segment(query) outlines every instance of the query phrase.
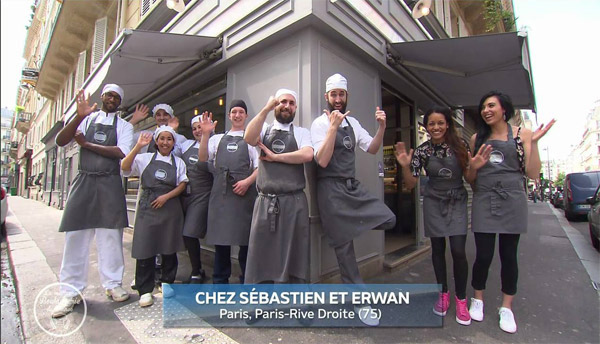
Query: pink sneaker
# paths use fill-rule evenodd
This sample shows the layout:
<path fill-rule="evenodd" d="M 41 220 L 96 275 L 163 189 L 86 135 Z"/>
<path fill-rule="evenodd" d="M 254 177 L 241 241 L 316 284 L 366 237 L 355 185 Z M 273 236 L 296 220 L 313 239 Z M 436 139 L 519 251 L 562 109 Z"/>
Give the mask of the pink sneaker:
<path fill-rule="evenodd" d="M 439 295 L 438 299 L 433 308 L 434 315 L 435 314 L 439 316 L 445 316 L 449 307 L 449 292 L 440 292 Z"/>
<path fill-rule="evenodd" d="M 466 298 L 462 300 L 458 299 L 455 295 L 456 309 L 456 320 L 459 324 L 464 325 L 470 325 L 471 321 L 471 317 L 467 306 L 467 302 Z"/>

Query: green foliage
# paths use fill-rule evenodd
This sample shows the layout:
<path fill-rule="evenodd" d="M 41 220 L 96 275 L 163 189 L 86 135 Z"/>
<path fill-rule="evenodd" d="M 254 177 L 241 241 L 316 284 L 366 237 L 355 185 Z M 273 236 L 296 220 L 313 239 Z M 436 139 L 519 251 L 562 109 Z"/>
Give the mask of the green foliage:
<path fill-rule="evenodd" d="M 485 8 L 484 11 L 483 16 L 486 23 L 486 32 L 490 32 L 494 31 L 498 23 L 502 22 L 504 26 L 506 32 L 513 31 L 515 30 L 515 19 L 512 12 L 504 10 L 499 0 L 485 0 L 484 3 Z"/>
<path fill-rule="evenodd" d="M 562 187 L 564 186 L 565 174 L 564 172 L 560 172 L 557 177 L 557 178 L 554 183 L 556 187 Z"/>
<path fill-rule="evenodd" d="M 25 110 L 26 109 L 22 106 L 17 105 L 15 108 L 15 113 L 18 114 L 19 114 Z"/>

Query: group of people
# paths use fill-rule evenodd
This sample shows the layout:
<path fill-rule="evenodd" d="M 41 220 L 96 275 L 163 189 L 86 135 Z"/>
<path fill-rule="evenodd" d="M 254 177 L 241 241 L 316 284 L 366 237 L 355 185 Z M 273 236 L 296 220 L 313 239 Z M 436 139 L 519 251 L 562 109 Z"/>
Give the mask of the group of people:
<path fill-rule="evenodd" d="M 395 149 L 396 158 L 402 169 L 403 178 L 408 188 L 412 188 L 417 183 L 421 169 L 425 169 L 428 179 L 423 198 L 424 234 L 431 239 L 432 261 L 437 282 L 443 287 L 432 310 L 436 315 L 445 316 L 450 304 L 450 295 L 447 282 L 445 253 L 447 236 L 450 244 L 455 284 L 456 321 L 463 325 L 470 325 L 471 320 L 483 321 L 484 315 L 483 292 L 485 288 L 489 270 L 494 254 L 496 237 L 498 233 L 501 273 L 502 305 L 499 309 L 499 327 L 507 333 L 516 333 L 517 327 L 512 310 L 512 302 L 517 291 L 518 267 L 517 258 L 520 235 L 527 232 L 527 214 L 526 177 L 534 179 L 539 173 L 541 166 L 537 143 L 553 125 L 555 120 L 533 132 L 507 123 L 516 114 L 510 96 L 493 90 L 482 97 L 479 104 L 478 130 L 468 143 L 458 137 L 450 109 L 436 106 L 425 113 L 423 122 L 430 136 L 429 140 L 407 153 L 404 143 L 397 143 Z M 467 306 L 466 289 L 468 274 L 468 265 L 465 249 L 467 234 L 467 194 L 463 179 L 473 186 L 471 229 L 474 233 L 476 253 L 471 282 L 474 292 L 470 307 Z"/>
<path fill-rule="evenodd" d="M 59 231 L 67 232 L 60 276 L 62 298 L 51 314 L 54 318 L 66 315 L 81 301 L 81 293 L 86 285 L 90 241 L 95 235 L 98 248 L 98 265 L 102 284 L 108 296 L 118 302 L 127 300 L 130 294 L 122 287 L 123 267 L 122 234 L 127 222 L 125 200 L 121 177 L 140 176 L 132 249 L 132 256 L 136 261 L 134 288 L 140 296 L 139 303 L 142 307 L 152 305 L 155 282 L 155 260 L 160 254 L 161 262 L 160 282 L 173 283 L 177 272 L 177 252 L 187 248 L 192 268 L 189 283 L 203 283 L 206 278 L 201 262 L 199 239 L 204 238 L 215 250 L 212 280 L 214 284 L 227 284 L 231 276 L 231 246 L 239 246 L 240 283 L 309 283 L 310 246 L 308 204 L 304 191 L 305 183 L 304 163 L 315 160 L 317 164 L 318 203 L 324 231 L 337 257 L 343 283 L 363 284 L 355 257 L 353 239 L 371 229 L 389 229 L 395 225 L 395 216 L 380 199 L 370 195 L 355 178 L 355 150 L 357 146 L 374 155 L 381 147 L 386 124 L 385 112 L 377 108 L 374 115 L 379 127 L 373 138 L 346 110 L 348 91 L 347 81 L 340 73 L 327 78 L 325 98 L 327 107 L 308 130 L 293 124 L 298 104 L 298 94 L 293 90 L 281 89 L 271 96 L 260 112 L 247 124 L 248 113 L 246 103 L 238 98 L 229 105 L 230 130 L 220 134 L 214 133 L 217 123 L 207 111 L 191 119 L 194 141 L 175 133 L 179 122 L 168 104 L 157 104 L 152 111 L 157 127 L 154 133 L 140 132 L 134 145 L 133 125 L 148 117 L 149 108 L 139 104 L 128 123 L 115 114 L 125 94 L 118 85 L 107 84 L 102 91 L 102 108 L 98 111 L 82 90 L 77 95 L 77 114 L 57 136 L 57 145 L 64 146 L 74 138 L 81 148 L 79 171 L 67 202 Z M 370 315 L 361 320 L 370 325 L 377 325 L 378 320 Z M 274 122 L 266 123 L 267 114 L 274 111 Z"/>
<path fill-rule="evenodd" d="M 324 233 L 337 258 L 342 283 L 362 284 L 352 240 L 368 230 L 393 228 L 397 218 L 380 199 L 370 194 L 355 177 L 355 148 L 375 155 L 381 147 L 386 126 L 386 114 L 377 106 L 374 116 L 379 126 L 373 137 L 347 112 L 348 82 L 341 74 L 327 78 L 324 97 L 328 108 L 312 122 L 310 130 L 293 124 L 299 101 L 297 92 L 280 88 L 246 126 L 248 115 L 246 103 L 239 99 L 231 101 L 227 117 L 231 124 L 229 131 L 217 135 L 211 112 L 192 117 L 193 141 L 176 133 L 178 120 L 169 104 L 157 104 L 152 111 L 157 127 L 154 133 L 140 132 L 134 145 L 133 125 L 147 117 L 150 110 L 144 105 L 138 105 L 129 123 L 115 114 L 125 95 L 119 85 L 107 84 L 102 91 L 102 108 L 98 111 L 82 90 L 77 95 L 77 114 L 58 134 L 56 141 L 62 147 L 74 139 L 81 146 L 79 172 L 74 181 L 59 230 L 67 233 L 60 276 L 62 298 L 51 314 L 54 318 L 66 315 L 81 301 L 81 293 L 86 286 L 90 242 L 96 236 L 99 276 L 108 296 L 118 303 L 127 300 L 130 294 L 122 287 L 124 264 L 122 243 L 123 229 L 128 224 L 121 176 L 140 176 L 132 252 L 136 265 L 134 287 L 140 296 L 139 305 L 145 307 L 153 304 L 156 256 L 161 256 L 160 282 L 173 283 L 177 272 L 177 252 L 187 249 L 192 267 L 189 283 L 203 283 L 206 278 L 200 259 L 200 238 L 215 248 L 212 283 L 228 283 L 232 273 L 231 246 L 239 246 L 240 283 L 309 283 L 309 221 L 305 185 L 304 163 L 315 161 L 317 165 L 317 202 Z M 426 112 L 424 122 L 431 139 L 408 153 L 403 143 L 396 143 L 396 155 L 406 186 L 414 188 L 423 167 L 429 177 L 424 198 L 425 235 L 431 238 L 433 264 L 437 281 L 443 287 L 433 311 L 442 317 L 447 313 L 450 301 L 446 275 L 445 248 L 449 236 L 455 278 L 456 321 L 464 325 L 483 320 L 483 292 L 494 251 L 495 237 L 499 233 L 503 303 L 500 309 L 500 327 L 507 332 L 517 331 L 511 307 L 517 284 L 517 249 L 519 237 L 527 228 L 527 200 L 524 189 L 524 176 L 536 177 L 540 167 L 537 143 L 554 122 L 533 132 L 508 125 L 514 111 L 509 96 L 493 91 L 480 99 L 480 129 L 468 143 L 458 138 L 449 108 L 436 107 Z M 468 269 L 465 247 L 467 232 L 467 195 L 462 178 L 474 186 L 472 228 L 477 248 L 472 284 L 475 291 L 468 311 L 466 296 Z M 378 318 L 360 317 L 365 324 L 377 326 Z M 271 110 L 275 114 L 273 123 L 265 123 Z"/>

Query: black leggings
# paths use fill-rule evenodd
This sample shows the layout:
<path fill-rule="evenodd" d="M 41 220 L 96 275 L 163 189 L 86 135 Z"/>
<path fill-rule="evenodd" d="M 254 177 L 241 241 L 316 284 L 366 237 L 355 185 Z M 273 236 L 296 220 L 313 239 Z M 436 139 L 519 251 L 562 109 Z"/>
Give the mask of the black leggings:
<path fill-rule="evenodd" d="M 499 250 L 501 265 L 501 277 L 502 293 L 509 295 L 515 295 L 517 291 L 518 269 L 517 253 L 520 234 L 499 234 Z M 494 255 L 495 245 L 496 233 L 474 233 L 476 248 L 476 259 L 473 266 L 472 287 L 476 290 L 485 290 L 489 269 Z"/>
<path fill-rule="evenodd" d="M 155 275 L 156 271 L 155 264 L 155 256 L 144 259 L 136 259 L 135 284 L 138 292 L 140 296 L 147 293 L 151 293 L 153 291 L 155 284 Z M 174 254 L 162 255 L 161 274 L 160 281 L 166 283 L 174 283 L 177 274 L 178 262 L 177 255 L 175 252 Z"/>
<path fill-rule="evenodd" d="M 449 236 L 451 252 L 453 261 L 453 268 L 455 284 L 455 291 L 457 298 L 462 300 L 466 298 L 466 288 L 468 273 L 468 263 L 466 257 L 465 247 L 466 241 L 466 234 L 464 235 Z M 437 283 L 442 285 L 442 291 L 447 293 L 448 289 L 446 270 L 446 262 L 445 258 L 446 244 L 446 237 L 431 237 L 432 253 L 432 261 L 437 282 Z"/>
<path fill-rule="evenodd" d="M 202 270 L 201 255 L 201 251 L 200 242 L 198 238 L 183 236 L 184 243 L 189 255 L 190 261 L 192 268 L 191 276 L 195 276 L 200 275 L 200 271 Z"/>

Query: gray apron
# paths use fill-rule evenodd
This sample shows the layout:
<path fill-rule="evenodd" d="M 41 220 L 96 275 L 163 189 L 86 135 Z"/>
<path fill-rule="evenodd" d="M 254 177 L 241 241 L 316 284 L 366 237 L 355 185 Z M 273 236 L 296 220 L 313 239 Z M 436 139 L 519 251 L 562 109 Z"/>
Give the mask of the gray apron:
<path fill-rule="evenodd" d="M 440 158 L 433 155 L 428 158 L 425 169 L 429 178 L 424 191 L 423 209 L 425 237 L 444 237 L 456 235 L 465 235 L 467 232 L 467 203 L 468 195 L 463 183 L 463 172 L 455 155 L 451 155 L 444 158 Z"/>
<path fill-rule="evenodd" d="M 515 141 L 513 137 L 512 128 L 508 123 L 508 141 L 489 140 L 485 143 L 492 145 L 492 152 L 489 160 L 477 173 L 473 198 L 472 213 L 472 228 L 473 232 L 519 234 L 526 233 L 528 217 L 526 192 L 524 186 L 524 177 L 521 171 Z"/>
<path fill-rule="evenodd" d="M 136 213 L 132 251 L 132 257 L 138 259 L 144 259 L 156 256 L 158 254 L 173 254 L 184 249 L 182 233 L 183 227 L 183 214 L 179 197 L 169 199 L 161 208 L 155 209 L 150 204 L 159 196 L 166 194 L 177 187 L 177 169 L 174 155 L 170 154 L 172 165 L 155 159 L 158 153 L 154 153 L 151 161 L 141 174 L 142 193 Z"/>
<path fill-rule="evenodd" d="M 246 267 L 245 284 L 253 284 L 265 281 L 286 282 L 290 280 L 290 276 L 307 281 L 309 268 L 309 228 L 308 205 L 304 189 L 305 185 L 304 164 L 287 164 L 275 162 L 269 162 L 260 160 L 259 165 L 257 183 L 259 194 L 254 206 L 249 244 L 248 261 Z M 294 136 L 293 124 L 288 131 L 272 130 L 272 125 L 268 127 L 262 141 L 269 149 L 277 154 L 298 151 L 298 146 Z"/>
<path fill-rule="evenodd" d="M 185 218 L 183 232 L 183 236 L 198 238 L 204 238 L 207 231 L 208 209 L 210 194 L 213 182 L 213 176 L 209 169 L 210 165 L 208 162 L 198 162 L 198 149 L 194 144 L 183 154 L 182 158 L 186 165 L 187 170 L 187 174 L 189 181 L 187 185 L 186 191 L 181 197 L 182 206 Z"/>
<path fill-rule="evenodd" d="M 206 241 L 208 245 L 239 246 L 248 245 L 252 218 L 252 211 L 257 194 L 255 183 L 251 185 L 243 197 L 233 193 L 233 184 L 250 176 L 254 170 L 249 155 L 247 144 L 242 137 L 236 137 L 225 134 L 221 139 L 217 149 L 214 166 L 215 166 L 214 179 L 209 202 L 208 221 L 209 226 L 206 235 Z"/>
<path fill-rule="evenodd" d="M 119 159 L 106 157 L 87 149 L 80 149 L 79 170 L 73 182 L 58 232 L 73 231 L 94 228 L 110 228 L 119 229 L 128 226 L 128 222 L 125 195 L 120 174 Z M 117 116 L 115 115 L 112 125 L 107 125 L 95 122 L 97 115 L 92 120 L 85 134 L 86 141 L 96 144 L 106 146 L 117 146 Z"/>
<path fill-rule="evenodd" d="M 330 246 L 335 247 L 345 244 L 366 231 L 373 229 L 388 229 L 394 227 L 396 219 L 394 214 L 380 199 L 370 195 L 355 177 L 355 150 L 356 142 L 354 133 L 350 123 L 346 120 L 348 126 L 338 128 L 331 160 L 326 168 L 317 167 L 317 198 L 323 229 L 329 241 Z"/>

